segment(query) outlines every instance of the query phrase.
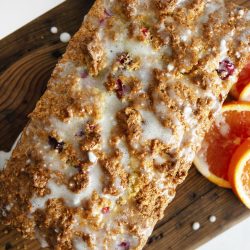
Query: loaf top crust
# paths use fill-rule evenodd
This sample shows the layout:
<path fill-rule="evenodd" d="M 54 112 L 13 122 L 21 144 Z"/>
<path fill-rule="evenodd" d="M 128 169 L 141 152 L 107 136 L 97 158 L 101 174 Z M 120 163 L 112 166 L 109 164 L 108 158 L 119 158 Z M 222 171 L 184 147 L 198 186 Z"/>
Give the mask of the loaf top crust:
<path fill-rule="evenodd" d="M 163 217 L 164 210 L 174 197 L 176 188 L 185 178 L 204 135 L 220 108 L 231 87 L 237 81 L 237 76 L 249 57 L 250 25 L 250 11 L 223 0 L 97 0 L 85 19 L 80 29 L 71 40 L 65 54 L 56 67 L 49 82 L 47 90 L 37 104 L 17 146 L 6 166 L 0 173 L 0 216 L 4 223 L 15 227 L 27 237 L 39 238 L 43 246 L 48 245 L 57 249 L 116 249 L 120 250 L 141 249 L 150 235 L 156 222 Z"/>

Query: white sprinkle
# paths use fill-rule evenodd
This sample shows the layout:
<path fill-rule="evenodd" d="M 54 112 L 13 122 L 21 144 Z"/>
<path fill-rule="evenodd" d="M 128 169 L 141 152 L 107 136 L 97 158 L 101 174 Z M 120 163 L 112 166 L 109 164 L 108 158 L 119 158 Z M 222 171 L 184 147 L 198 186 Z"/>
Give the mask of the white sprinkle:
<path fill-rule="evenodd" d="M 196 231 L 200 229 L 200 223 L 198 222 L 194 222 L 192 226 L 192 228 L 195 232 Z"/>
<path fill-rule="evenodd" d="M 188 36 L 186 35 L 182 35 L 181 38 L 182 41 L 185 42 L 188 40 Z"/>
<path fill-rule="evenodd" d="M 238 58 L 238 60 L 241 56 L 242 55 L 238 52 L 235 53 L 236 58 Z"/>
<path fill-rule="evenodd" d="M 180 35 L 180 37 L 181 41 L 185 42 L 188 41 L 192 33 L 193 32 L 189 29 L 186 29 L 188 30 L 184 30 L 186 31 Z"/>
<path fill-rule="evenodd" d="M 212 215 L 209 217 L 209 221 L 212 223 L 216 222 L 216 216 Z"/>
<path fill-rule="evenodd" d="M 70 42 L 68 41 L 71 39 L 71 35 L 69 33 L 65 32 L 64 32 L 60 34 L 60 41 L 64 43 Z"/>
<path fill-rule="evenodd" d="M 89 249 L 87 245 L 86 246 L 86 242 L 85 242 L 80 238 L 76 238 L 74 239 L 73 240 L 74 249 L 76 250 L 80 250 Z"/>
<path fill-rule="evenodd" d="M 10 211 L 13 205 L 11 204 L 10 204 L 5 207 L 7 211 Z"/>
<path fill-rule="evenodd" d="M 217 115 L 215 119 L 215 123 L 220 132 L 222 136 L 226 136 L 230 131 L 230 128 L 228 124 L 227 124 L 224 116 L 220 114 L 221 115 Z"/>
<path fill-rule="evenodd" d="M 56 34 L 58 32 L 58 28 L 54 26 L 55 27 L 51 27 L 50 31 L 52 34 Z"/>
<path fill-rule="evenodd" d="M 26 161 L 26 164 L 30 164 L 31 162 L 30 158 L 29 160 L 28 158 Z"/>
<path fill-rule="evenodd" d="M 183 110 L 185 118 L 188 118 L 192 113 L 192 108 L 189 106 L 185 106 L 184 110 Z"/>
<path fill-rule="evenodd" d="M 227 43 L 225 39 L 222 39 L 220 45 L 221 55 L 222 53 L 223 57 L 226 57 L 228 50 Z"/>
<path fill-rule="evenodd" d="M 250 12 L 249 10 L 246 14 L 246 20 L 249 21 L 250 19 Z"/>
<path fill-rule="evenodd" d="M 239 15 L 242 16 L 244 15 L 244 10 L 242 9 L 240 10 L 239 11 Z"/>
<path fill-rule="evenodd" d="M 167 71 L 172 71 L 174 69 L 174 65 L 172 64 L 168 64 L 167 69 L 169 70 Z"/>
<path fill-rule="evenodd" d="M 39 229 L 35 229 L 35 236 L 36 238 L 39 242 L 42 248 L 48 247 L 49 246 L 46 240 L 45 241 L 45 237 L 41 235 L 39 231 L 37 230 Z"/>
<path fill-rule="evenodd" d="M 90 162 L 95 163 L 97 160 L 97 156 L 92 152 L 88 152 L 88 157 L 90 161 Z"/>
<path fill-rule="evenodd" d="M 164 187 L 165 187 L 163 183 L 159 183 L 158 186 L 159 189 L 164 189 Z"/>
<path fill-rule="evenodd" d="M 158 164 L 162 164 L 166 162 L 166 159 L 165 159 L 159 155 L 158 155 L 154 157 L 154 159 L 157 165 Z"/>

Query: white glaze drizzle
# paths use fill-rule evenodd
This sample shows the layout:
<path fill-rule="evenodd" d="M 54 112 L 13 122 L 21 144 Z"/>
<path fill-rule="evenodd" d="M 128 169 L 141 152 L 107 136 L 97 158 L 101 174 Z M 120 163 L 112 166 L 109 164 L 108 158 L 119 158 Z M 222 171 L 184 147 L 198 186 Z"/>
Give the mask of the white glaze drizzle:
<path fill-rule="evenodd" d="M 79 193 L 74 193 L 69 190 L 65 185 L 58 185 L 55 181 L 51 180 L 49 180 L 47 186 L 51 191 L 51 193 L 43 197 L 36 197 L 36 196 L 31 199 L 32 209 L 31 213 L 32 212 L 33 212 L 37 209 L 44 209 L 47 201 L 50 199 L 57 198 L 63 198 L 66 204 L 67 205 L 71 207 L 78 207 L 81 203 L 83 200 L 90 199 L 93 192 L 94 191 L 98 192 L 96 193 L 101 193 L 102 187 L 101 183 L 102 183 L 101 179 L 103 175 L 103 173 L 99 165 L 95 164 L 95 165 L 91 166 L 89 172 L 89 179 L 88 186 L 83 190 Z"/>

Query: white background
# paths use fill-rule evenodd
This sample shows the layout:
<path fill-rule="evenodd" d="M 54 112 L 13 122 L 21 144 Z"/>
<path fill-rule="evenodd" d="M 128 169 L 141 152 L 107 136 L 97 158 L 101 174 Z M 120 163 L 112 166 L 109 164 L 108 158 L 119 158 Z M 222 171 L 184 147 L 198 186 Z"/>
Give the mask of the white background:
<path fill-rule="evenodd" d="M 25 24 L 54 7 L 60 3 L 64 0 L 0 0 L 0 39 L 11 33 Z M 199 250 L 250 250 L 250 217 L 236 226 L 220 235 L 199 248 Z M 217 221 L 221 220 L 217 217 Z M 85 1 L 83 0 L 75 0 L 78 1 Z"/>

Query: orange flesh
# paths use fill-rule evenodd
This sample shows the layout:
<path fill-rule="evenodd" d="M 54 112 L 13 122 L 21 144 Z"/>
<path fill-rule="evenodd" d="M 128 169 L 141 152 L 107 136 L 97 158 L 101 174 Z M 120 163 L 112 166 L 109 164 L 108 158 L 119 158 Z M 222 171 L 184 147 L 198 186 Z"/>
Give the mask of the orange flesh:
<path fill-rule="evenodd" d="M 250 64 L 249 62 L 241 72 L 239 75 L 238 81 L 235 86 L 236 90 L 238 93 L 239 95 L 241 92 L 248 83 L 250 83 Z"/>
<path fill-rule="evenodd" d="M 248 161 L 244 168 L 243 173 L 241 177 L 241 180 L 244 187 L 245 191 L 248 195 L 249 197 L 250 195 L 250 161 Z"/>
<path fill-rule="evenodd" d="M 222 178 L 228 181 L 228 170 L 231 158 L 236 149 L 239 145 L 243 141 L 250 136 L 250 111 L 227 111 L 223 113 L 226 123 L 230 126 L 229 133 L 224 137 L 220 132 L 219 128 L 214 124 L 210 130 L 205 136 L 205 140 L 208 145 L 205 162 L 206 160 L 207 164 L 208 162 L 209 170 L 217 176 Z M 206 151 L 202 147 L 201 151 Z"/>
<path fill-rule="evenodd" d="M 250 209 L 250 138 L 249 138 L 243 142 L 237 149 L 232 157 L 229 168 L 228 175 L 232 188 L 235 193 L 244 204 Z"/>

